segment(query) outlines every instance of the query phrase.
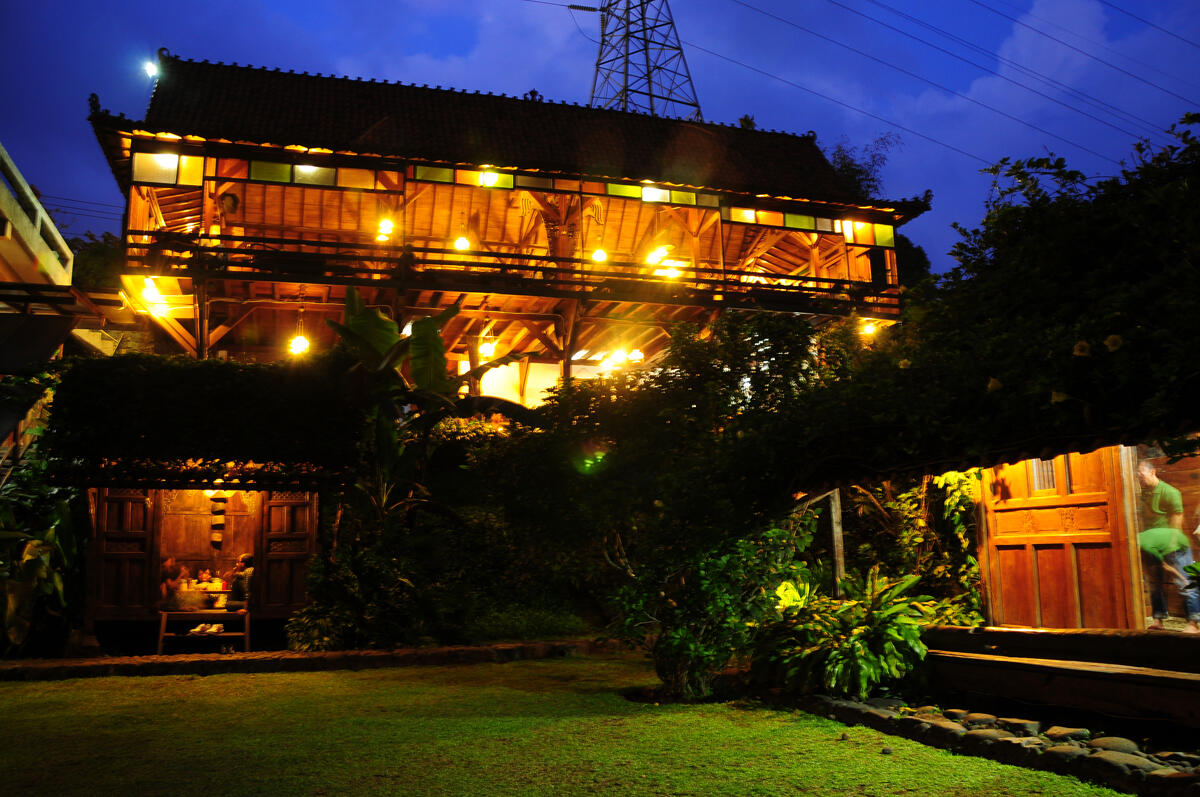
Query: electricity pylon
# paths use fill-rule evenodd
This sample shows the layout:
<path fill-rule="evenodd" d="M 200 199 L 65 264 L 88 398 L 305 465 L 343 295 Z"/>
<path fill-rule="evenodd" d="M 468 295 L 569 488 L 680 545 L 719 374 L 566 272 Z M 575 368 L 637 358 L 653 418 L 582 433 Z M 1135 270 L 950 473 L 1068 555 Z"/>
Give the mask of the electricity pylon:
<path fill-rule="evenodd" d="M 667 0 L 607 0 L 600 5 L 601 38 L 589 106 L 645 113 L 660 116 L 675 116 L 702 120 L 702 115 Z"/>

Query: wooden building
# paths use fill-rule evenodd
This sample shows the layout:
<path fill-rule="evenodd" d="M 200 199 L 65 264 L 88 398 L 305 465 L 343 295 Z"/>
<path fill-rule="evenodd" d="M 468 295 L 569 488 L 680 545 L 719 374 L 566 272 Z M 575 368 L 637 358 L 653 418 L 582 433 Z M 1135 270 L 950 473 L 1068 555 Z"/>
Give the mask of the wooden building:
<path fill-rule="evenodd" d="M 671 326 L 684 321 L 703 327 L 722 312 L 787 312 L 822 321 L 847 315 L 882 324 L 898 317 L 895 228 L 924 210 L 922 201 L 851 201 L 813 138 L 495 95 L 186 60 L 160 51 L 155 91 L 143 119 L 111 114 L 93 96 L 90 121 L 126 199 L 124 299 L 158 334 L 163 351 L 250 361 L 285 359 L 297 337 L 318 351 L 335 342 L 324 320 L 338 318 L 347 286 L 356 286 L 367 302 L 403 324 L 461 302 L 462 310 L 443 330 L 449 357 L 461 367 L 516 351 L 531 356 L 488 373 L 476 390 L 533 405 L 557 380 L 650 363 L 666 348 Z M 134 491 L 114 487 L 97 494 L 98 617 L 135 616 L 150 608 L 133 585 L 156 583 L 156 560 L 172 551 L 202 559 L 205 547 L 194 540 L 206 504 L 194 493 L 142 488 Z M 311 553 L 316 509 L 291 493 L 244 494 L 235 526 L 244 541 L 222 549 L 233 557 L 243 549 L 301 560 Z M 296 567 L 264 571 L 257 603 L 283 615 L 303 598 Z"/>

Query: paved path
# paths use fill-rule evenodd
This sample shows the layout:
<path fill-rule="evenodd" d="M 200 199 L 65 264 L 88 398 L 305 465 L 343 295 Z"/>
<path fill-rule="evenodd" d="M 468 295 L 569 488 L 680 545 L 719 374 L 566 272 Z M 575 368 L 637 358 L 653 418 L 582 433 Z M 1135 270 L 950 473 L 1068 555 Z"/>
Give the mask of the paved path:
<path fill-rule="evenodd" d="M 619 650 L 618 644 L 593 640 L 568 640 L 564 641 L 508 643 L 474 646 L 318 652 L 271 651 L 221 654 L 217 653 L 87 658 L 81 659 L 31 659 L 0 662 L 0 681 L 54 680 L 89 677 L 276 672 L 379 668 L 383 667 L 485 663 L 563 657 Z"/>

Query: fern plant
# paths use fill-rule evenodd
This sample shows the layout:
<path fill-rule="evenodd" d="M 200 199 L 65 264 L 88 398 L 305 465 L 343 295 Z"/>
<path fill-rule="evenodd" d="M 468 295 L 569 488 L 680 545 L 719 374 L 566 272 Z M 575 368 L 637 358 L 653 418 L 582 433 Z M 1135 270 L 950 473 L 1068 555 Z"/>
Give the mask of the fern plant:
<path fill-rule="evenodd" d="M 808 693 L 822 689 L 836 695 L 862 699 L 883 684 L 899 681 L 919 665 L 928 649 L 920 639 L 922 628 L 932 614 L 934 603 L 928 596 L 907 596 L 907 592 L 920 580 L 913 574 L 893 580 L 880 575 L 877 565 L 861 581 L 851 578 L 842 581 L 847 599 L 837 599 L 794 584 L 780 588 L 781 618 L 763 631 L 752 666 L 758 682 L 782 687 L 790 693 Z"/>

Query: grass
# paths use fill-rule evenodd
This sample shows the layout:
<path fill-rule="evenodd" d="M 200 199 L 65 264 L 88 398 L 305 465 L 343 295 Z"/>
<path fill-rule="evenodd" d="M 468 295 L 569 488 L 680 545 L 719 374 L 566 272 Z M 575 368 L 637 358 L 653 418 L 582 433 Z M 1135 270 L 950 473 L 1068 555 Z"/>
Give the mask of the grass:
<path fill-rule="evenodd" d="M 469 794 L 773 795 L 777 794 L 934 795 L 1113 795 L 1110 791 L 1069 778 L 951 754 L 862 727 L 847 728 L 825 718 L 745 704 L 653 705 L 626 701 L 617 690 L 654 683 L 650 668 L 636 657 L 607 657 L 468 666 L 273 674 L 93 679 L 37 683 L 0 683 L 0 706 L 5 739 L 0 748 L 0 782 L 10 794 L 232 795 Z"/>

